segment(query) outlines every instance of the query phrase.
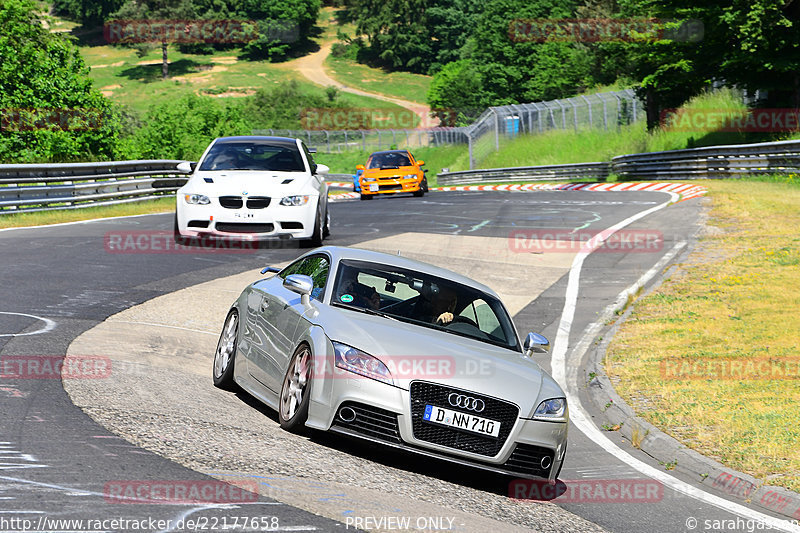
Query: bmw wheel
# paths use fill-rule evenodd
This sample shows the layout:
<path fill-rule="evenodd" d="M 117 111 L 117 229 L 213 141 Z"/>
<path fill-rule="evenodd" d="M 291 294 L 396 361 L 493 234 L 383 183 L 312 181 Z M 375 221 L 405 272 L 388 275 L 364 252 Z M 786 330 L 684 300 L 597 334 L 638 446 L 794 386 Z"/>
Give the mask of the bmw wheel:
<path fill-rule="evenodd" d="M 315 219 L 315 224 L 312 235 L 307 241 L 307 245 L 311 247 L 317 247 L 322 245 L 324 238 L 324 232 L 322 220 L 321 221 L 322 216 L 318 214 Z"/>
<path fill-rule="evenodd" d="M 325 224 L 323 230 L 323 237 L 327 237 L 326 238 L 330 236 L 330 227 L 331 219 L 329 211 L 326 206 Z"/>
<path fill-rule="evenodd" d="M 238 323 L 238 312 L 232 308 L 227 317 L 220 336 L 214 358 L 213 369 L 213 382 L 216 387 L 228 390 L 234 390 L 236 387 L 233 377 L 236 351 L 237 347 Z"/>
<path fill-rule="evenodd" d="M 188 239 L 181 234 L 179 230 L 178 219 L 177 212 L 174 218 L 174 240 L 177 244 L 181 245 L 185 245 L 188 243 Z"/>
<path fill-rule="evenodd" d="M 279 402 L 279 417 L 281 428 L 295 432 L 304 427 L 308 414 L 312 375 L 311 369 L 313 364 L 311 350 L 307 345 L 303 344 L 297 348 L 291 360 L 282 385 Z"/>

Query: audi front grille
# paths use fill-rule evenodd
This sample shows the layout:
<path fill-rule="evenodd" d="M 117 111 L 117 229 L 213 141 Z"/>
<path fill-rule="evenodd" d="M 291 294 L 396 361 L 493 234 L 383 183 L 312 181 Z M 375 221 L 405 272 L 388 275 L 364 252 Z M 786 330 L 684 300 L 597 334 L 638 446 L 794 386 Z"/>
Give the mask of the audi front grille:
<path fill-rule="evenodd" d="M 410 389 L 413 436 L 419 440 L 455 449 L 491 457 L 497 455 L 509 436 L 518 417 L 518 407 L 510 402 L 464 390 L 425 382 L 416 381 L 412 383 Z M 498 437 L 482 435 L 461 429 L 441 425 L 423 420 L 426 404 L 475 415 L 501 423 Z M 484 409 L 479 413 L 451 405 L 448 401 L 448 396 L 454 393 L 468 396 L 484 403 Z"/>
<path fill-rule="evenodd" d="M 397 414 L 392 412 L 369 405 L 353 402 L 345 402 L 340 406 L 339 411 L 346 408 L 352 409 L 354 415 L 352 420 L 345 420 L 337 414 L 333 425 L 343 427 L 370 438 L 395 443 L 402 443 L 398 426 Z"/>

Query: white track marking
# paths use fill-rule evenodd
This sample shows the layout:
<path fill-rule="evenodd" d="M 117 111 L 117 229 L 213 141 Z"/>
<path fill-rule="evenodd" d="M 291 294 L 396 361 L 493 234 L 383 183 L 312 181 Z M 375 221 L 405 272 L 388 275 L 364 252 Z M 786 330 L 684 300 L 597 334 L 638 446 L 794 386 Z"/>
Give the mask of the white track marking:
<path fill-rule="evenodd" d="M 0 311 L 0 314 L 22 316 L 32 318 L 44 322 L 45 325 L 40 329 L 33 332 L 24 333 L 4 334 L 0 333 L 0 337 L 8 337 L 27 336 L 40 334 L 48 332 L 56 327 L 56 323 L 52 320 L 34 315 L 22 313 L 10 312 L 4 312 Z"/>
<path fill-rule="evenodd" d="M 671 195 L 669 201 L 631 216 L 603 231 L 587 242 L 574 259 L 569 274 L 564 307 L 552 353 L 552 372 L 554 379 L 565 386 L 565 390 L 570 408 L 570 422 L 606 452 L 645 475 L 658 481 L 677 492 L 747 519 L 751 519 L 779 531 L 800 532 L 800 526 L 795 526 L 786 520 L 778 519 L 707 492 L 672 476 L 632 456 L 620 448 L 597 428 L 581 404 L 577 391 L 577 383 L 567 379 L 568 366 L 567 355 L 570 333 L 576 309 L 581 270 L 585 259 L 610 236 L 632 223 L 665 207 L 678 200 L 678 195 L 667 191 L 661 191 Z M 575 361 L 569 361 L 574 365 L 570 370 L 577 366 Z"/>
<path fill-rule="evenodd" d="M 0 232 L 12 231 L 15 230 L 36 229 L 54 227 L 83 224 L 127 218 L 134 218 L 157 215 L 169 214 L 173 211 L 165 211 L 161 212 L 135 215 L 130 215 L 111 217 L 98 218 L 85 220 L 41 225 L 4 228 L 0 229 Z"/>

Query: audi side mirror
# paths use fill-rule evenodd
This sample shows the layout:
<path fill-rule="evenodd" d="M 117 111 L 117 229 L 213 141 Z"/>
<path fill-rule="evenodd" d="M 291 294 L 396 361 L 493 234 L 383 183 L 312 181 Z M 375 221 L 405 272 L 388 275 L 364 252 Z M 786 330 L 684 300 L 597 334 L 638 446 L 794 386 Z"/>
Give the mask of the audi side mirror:
<path fill-rule="evenodd" d="M 541 334 L 530 332 L 526 337 L 523 346 L 524 352 L 526 356 L 531 357 L 533 353 L 548 353 L 550 345 L 548 339 Z"/>
<path fill-rule="evenodd" d="M 295 274 L 291 274 L 286 277 L 283 282 L 283 286 L 289 290 L 298 294 L 301 296 L 301 302 L 305 305 L 309 305 L 310 301 L 310 295 L 313 289 L 313 280 L 309 275 Z"/>

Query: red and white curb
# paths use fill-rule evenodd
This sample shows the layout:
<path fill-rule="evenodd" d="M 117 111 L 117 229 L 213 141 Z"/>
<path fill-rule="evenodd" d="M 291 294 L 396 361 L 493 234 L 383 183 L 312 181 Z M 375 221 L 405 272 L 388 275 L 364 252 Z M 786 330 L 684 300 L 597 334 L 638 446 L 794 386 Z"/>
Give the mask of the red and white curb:
<path fill-rule="evenodd" d="M 486 185 L 432 187 L 429 191 L 500 191 L 523 192 L 549 190 L 554 191 L 581 191 L 604 192 L 641 191 L 649 192 L 654 191 L 675 193 L 679 195 L 679 202 L 705 195 L 708 191 L 705 187 L 688 183 L 672 182 L 620 182 L 616 183 L 573 183 L 551 184 L 546 183 Z M 360 194 L 353 192 L 331 195 L 329 201 L 338 201 L 358 198 Z M 353 189 L 353 183 L 335 182 L 328 185 L 332 187 Z"/>

